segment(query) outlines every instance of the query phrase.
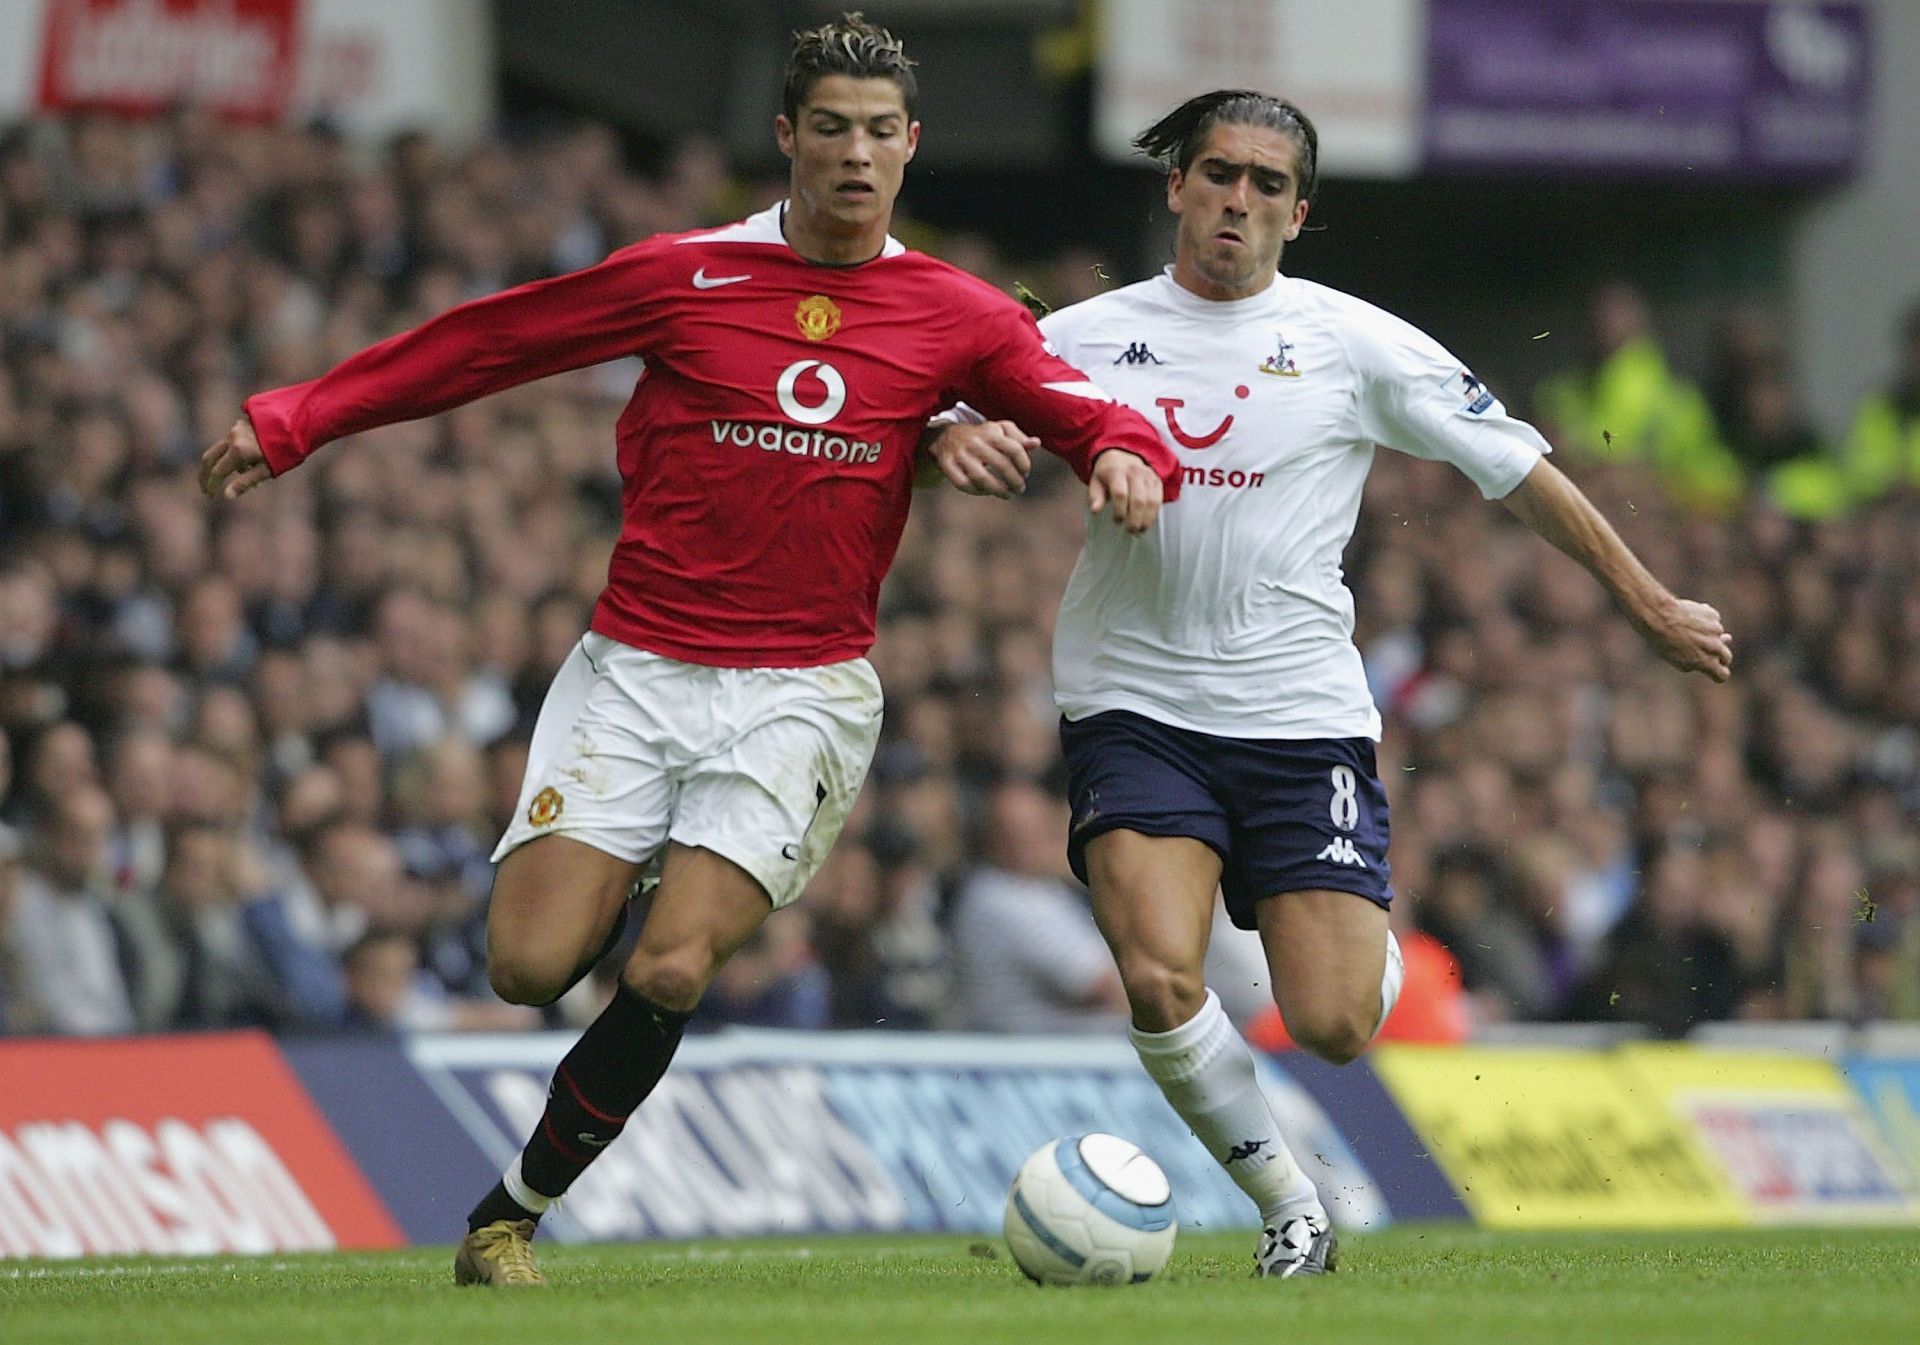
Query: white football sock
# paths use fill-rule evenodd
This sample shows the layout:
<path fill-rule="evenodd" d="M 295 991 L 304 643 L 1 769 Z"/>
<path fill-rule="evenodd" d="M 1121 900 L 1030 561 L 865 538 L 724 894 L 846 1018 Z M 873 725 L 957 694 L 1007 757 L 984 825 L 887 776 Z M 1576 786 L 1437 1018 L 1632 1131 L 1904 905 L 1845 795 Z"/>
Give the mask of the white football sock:
<path fill-rule="evenodd" d="M 1380 992 L 1382 1007 L 1372 1035 L 1376 1038 L 1396 1004 L 1402 990 L 1405 974 L 1404 963 L 1399 943 L 1390 929 L 1387 934 L 1387 954 Z"/>
<path fill-rule="evenodd" d="M 516 1155 L 502 1177 L 502 1185 L 509 1196 L 518 1204 L 535 1215 L 543 1214 L 560 1198 L 539 1193 L 527 1186 L 522 1175 L 521 1156 Z"/>
<path fill-rule="evenodd" d="M 1259 1087 L 1252 1052 L 1231 1023 L 1211 989 L 1202 1008 L 1191 1020 L 1165 1033 L 1150 1033 L 1130 1026 L 1130 1037 L 1146 1070 L 1207 1150 L 1257 1206 L 1269 1225 L 1299 1214 L 1324 1213 L 1317 1191 L 1296 1162 Z"/>

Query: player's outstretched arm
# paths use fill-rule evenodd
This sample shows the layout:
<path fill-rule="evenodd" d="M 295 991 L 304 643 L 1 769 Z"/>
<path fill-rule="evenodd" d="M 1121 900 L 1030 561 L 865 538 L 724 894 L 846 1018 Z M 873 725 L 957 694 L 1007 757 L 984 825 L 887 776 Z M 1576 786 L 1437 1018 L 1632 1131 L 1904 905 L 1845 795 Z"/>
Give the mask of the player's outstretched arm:
<path fill-rule="evenodd" d="M 1005 420 L 971 423 L 937 419 L 929 425 L 919 444 L 915 485 L 917 489 L 937 485 L 943 478 L 965 494 L 1007 499 L 1023 493 L 1032 464 L 1031 454 L 1040 448 L 1040 440 L 1024 433 L 1014 422 Z"/>
<path fill-rule="evenodd" d="M 249 490 L 271 479 L 271 471 L 249 418 L 242 414 L 229 429 L 224 437 L 203 452 L 200 473 L 200 486 L 209 499 L 235 499 Z"/>
<path fill-rule="evenodd" d="M 1590 570 L 1614 598 L 1639 633 L 1664 660 L 1684 671 L 1699 672 L 1720 683 L 1729 680 L 1732 662 L 1732 640 L 1714 607 L 1674 596 L 1645 567 L 1582 491 L 1544 457 L 1504 502 L 1509 510 L 1545 539 Z"/>

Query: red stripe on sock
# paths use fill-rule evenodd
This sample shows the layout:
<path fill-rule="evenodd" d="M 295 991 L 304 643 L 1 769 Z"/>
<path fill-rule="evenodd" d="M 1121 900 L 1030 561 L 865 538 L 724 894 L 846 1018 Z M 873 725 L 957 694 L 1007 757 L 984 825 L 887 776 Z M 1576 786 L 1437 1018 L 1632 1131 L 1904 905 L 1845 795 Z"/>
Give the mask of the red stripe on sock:
<path fill-rule="evenodd" d="M 553 1128 L 550 1117 L 542 1115 L 542 1130 L 548 1142 L 559 1152 L 571 1161 L 584 1165 L 592 1162 L 592 1155 L 581 1153 L 563 1142 Z"/>
<path fill-rule="evenodd" d="M 566 1061 L 562 1061 L 558 1068 L 552 1074 L 566 1085 L 566 1089 L 580 1105 L 580 1109 L 597 1121 L 604 1121 L 613 1126 L 624 1126 L 627 1117 L 615 1117 L 606 1113 L 588 1101 L 571 1074 L 566 1073 Z"/>
<path fill-rule="evenodd" d="M 609 1114 L 594 1107 L 584 1096 L 562 1062 L 556 1070 L 556 1077 L 564 1082 L 575 1100 L 582 1109 L 597 1120 L 619 1126 L 623 1126 L 629 1117 Z"/>

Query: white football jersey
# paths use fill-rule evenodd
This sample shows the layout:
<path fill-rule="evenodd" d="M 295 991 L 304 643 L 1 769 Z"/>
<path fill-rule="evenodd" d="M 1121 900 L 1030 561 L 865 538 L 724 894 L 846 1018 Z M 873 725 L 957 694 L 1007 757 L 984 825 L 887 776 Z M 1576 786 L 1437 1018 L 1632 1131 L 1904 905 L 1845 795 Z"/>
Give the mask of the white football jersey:
<path fill-rule="evenodd" d="M 1550 448 L 1534 428 L 1513 418 L 1468 369 L 1425 333 L 1360 299 L 1286 275 L 1257 296 L 1226 302 L 1205 301 L 1177 284 L 1169 272 L 1050 314 L 1040 325 L 1057 353 L 1150 420 L 1183 462 L 1182 494 L 1141 538 L 1096 520 L 1064 597 L 1053 648 L 1058 706 L 1070 720 L 1122 708 L 1180 727 L 1242 739 L 1379 738 L 1381 726 L 1352 637 L 1354 609 L 1341 569 L 1376 444 L 1460 467 L 1488 499 L 1504 497 Z"/>

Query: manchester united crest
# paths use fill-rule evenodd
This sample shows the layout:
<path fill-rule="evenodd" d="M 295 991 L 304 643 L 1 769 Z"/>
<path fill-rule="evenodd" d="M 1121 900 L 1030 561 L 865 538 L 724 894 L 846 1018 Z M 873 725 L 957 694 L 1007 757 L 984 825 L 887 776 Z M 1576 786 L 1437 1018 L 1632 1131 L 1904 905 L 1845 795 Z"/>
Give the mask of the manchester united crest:
<path fill-rule="evenodd" d="M 828 297 L 816 294 L 800 301 L 795 311 L 795 320 L 801 334 L 810 341 L 821 341 L 833 336 L 841 327 L 842 313 L 838 306 Z"/>
<path fill-rule="evenodd" d="M 549 786 L 540 790 L 531 802 L 527 816 L 528 823 L 535 827 L 545 827 L 557 820 L 563 811 L 564 799 L 557 789 Z"/>

